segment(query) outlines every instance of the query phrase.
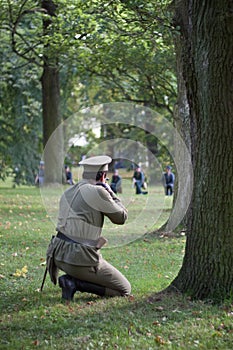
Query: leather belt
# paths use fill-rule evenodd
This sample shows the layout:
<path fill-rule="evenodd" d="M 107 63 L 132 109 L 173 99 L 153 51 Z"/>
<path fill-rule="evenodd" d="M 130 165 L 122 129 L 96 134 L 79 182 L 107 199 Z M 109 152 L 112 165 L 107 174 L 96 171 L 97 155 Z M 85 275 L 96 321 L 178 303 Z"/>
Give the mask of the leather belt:
<path fill-rule="evenodd" d="M 73 243 L 76 243 L 93 247 L 97 247 L 98 245 L 99 239 L 97 240 L 86 239 L 79 237 L 76 238 L 76 240 L 73 240 L 68 237 L 64 234 L 61 232 L 59 230 L 56 236 L 56 237 L 65 241 Z"/>
<path fill-rule="evenodd" d="M 58 232 L 56 236 L 57 237 L 60 239 L 64 240 L 65 241 L 74 243 L 78 243 L 78 242 L 71 239 L 61 232 Z"/>

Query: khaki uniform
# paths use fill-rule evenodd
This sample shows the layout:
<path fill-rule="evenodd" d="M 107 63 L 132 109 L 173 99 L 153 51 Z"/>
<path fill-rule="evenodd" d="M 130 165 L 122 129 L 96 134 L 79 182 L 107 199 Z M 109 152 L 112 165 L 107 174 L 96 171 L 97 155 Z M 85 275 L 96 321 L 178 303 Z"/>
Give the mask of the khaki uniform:
<path fill-rule="evenodd" d="M 128 295 L 131 291 L 131 286 L 127 279 L 115 268 L 105 260 L 102 257 L 101 253 L 96 247 L 98 240 L 101 236 L 102 229 L 104 222 L 104 216 L 107 216 L 114 224 L 123 225 L 127 218 L 127 211 L 118 197 L 113 194 L 108 192 L 106 188 L 97 185 L 91 180 L 84 179 L 75 185 L 67 189 L 61 197 L 57 228 L 56 230 L 75 242 L 69 242 L 57 237 L 52 238 L 47 254 L 52 255 L 56 266 L 68 274 L 81 280 L 91 282 L 106 287 L 105 291 L 105 295 L 112 296 Z"/>

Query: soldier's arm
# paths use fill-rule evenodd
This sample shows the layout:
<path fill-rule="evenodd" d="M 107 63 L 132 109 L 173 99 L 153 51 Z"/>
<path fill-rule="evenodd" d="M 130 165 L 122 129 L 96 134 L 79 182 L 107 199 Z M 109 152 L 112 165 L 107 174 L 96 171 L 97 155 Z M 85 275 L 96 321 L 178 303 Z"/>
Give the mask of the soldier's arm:
<path fill-rule="evenodd" d="M 101 199 L 99 202 L 99 210 L 105 215 L 114 223 L 119 225 L 124 224 L 128 216 L 127 214 L 127 210 L 124 206 L 120 200 L 114 193 L 110 194 L 105 188 L 101 187 L 100 187 L 98 191 Z"/>

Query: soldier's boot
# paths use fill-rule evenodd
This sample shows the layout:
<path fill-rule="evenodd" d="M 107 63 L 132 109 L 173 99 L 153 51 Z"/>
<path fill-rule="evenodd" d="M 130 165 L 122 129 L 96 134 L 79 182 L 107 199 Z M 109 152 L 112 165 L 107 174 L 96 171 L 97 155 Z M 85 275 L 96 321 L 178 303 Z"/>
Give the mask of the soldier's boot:
<path fill-rule="evenodd" d="M 76 278 L 74 278 L 76 285 L 77 291 L 90 293 L 95 294 L 100 296 L 104 296 L 105 294 L 105 290 L 106 288 L 100 285 L 85 281 L 80 280 Z"/>
<path fill-rule="evenodd" d="M 77 289 L 76 285 L 75 280 L 72 276 L 68 275 L 61 275 L 63 276 L 59 277 L 59 285 L 62 290 L 62 298 L 66 300 L 73 300 L 74 295 L 77 290 Z"/>

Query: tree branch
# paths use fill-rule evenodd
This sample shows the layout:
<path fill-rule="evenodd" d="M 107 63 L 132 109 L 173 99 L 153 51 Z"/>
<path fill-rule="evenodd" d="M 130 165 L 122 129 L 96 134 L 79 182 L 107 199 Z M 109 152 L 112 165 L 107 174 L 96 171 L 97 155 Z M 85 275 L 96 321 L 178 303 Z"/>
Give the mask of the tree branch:
<path fill-rule="evenodd" d="M 17 31 L 18 26 L 24 16 L 31 13 L 42 13 L 46 14 L 47 12 L 46 10 L 38 7 L 31 9 L 23 10 L 23 8 L 26 4 L 27 0 L 24 1 L 20 7 L 18 14 L 15 21 L 13 20 L 13 16 L 11 4 L 10 4 L 9 0 L 8 1 L 9 11 L 10 15 L 10 19 L 11 25 L 10 24 L 11 32 L 11 41 L 12 51 L 16 53 L 19 57 L 21 57 L 29 62 L 33 63 L 40 67 L 44 66 L 38 61 L 35 59 L 39 57 L 38 56 L 35 50 L 35 48 L 39 46 L 43 43 L 40 41 L 36 44 L 32 46 L 25 40 L 24 36 Z M 23 51 L 25 52 L 19 52 L 21 51 L 17 49 L 17 41 L 16 36 L 17 36 L 24 42 L 27 47 L 28 48 Z M 30 52 L 31 52 L 33 53 L 35 57 L 29 57 L 26 55 Z"/>

